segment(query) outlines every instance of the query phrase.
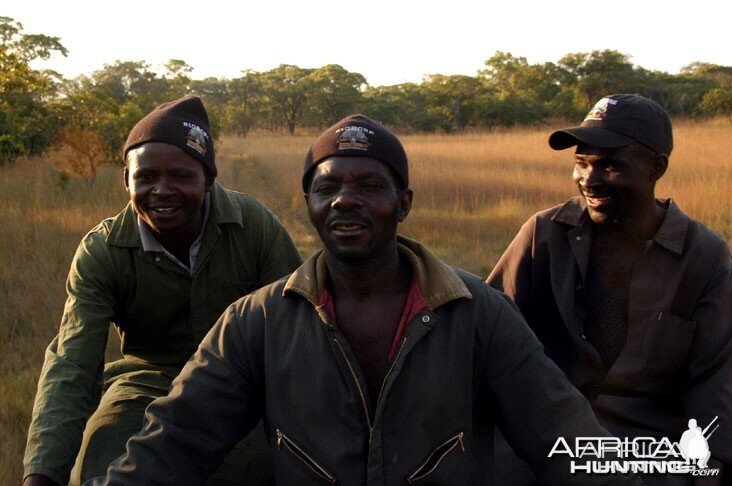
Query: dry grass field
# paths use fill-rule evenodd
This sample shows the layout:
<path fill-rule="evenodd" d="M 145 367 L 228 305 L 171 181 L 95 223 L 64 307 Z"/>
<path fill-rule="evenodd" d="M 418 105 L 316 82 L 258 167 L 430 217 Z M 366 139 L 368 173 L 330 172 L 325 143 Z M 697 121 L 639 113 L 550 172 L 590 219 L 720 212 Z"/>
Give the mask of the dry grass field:
<path fill-rule="evenodd" d="M 79 180 L 71 180 L 64 188 L 54 174 L 52 156 L 0 168 L 0 377 L 0 484 L 18 484 L 22 475 L 21 460 L 38 376 L 43 359 L 43 350 L 57 330 L 65 298 L 64 281 L 73 252 L 83 234 L 103 218 L 114 215 L 127 203 L 119 167 L 105 167 L 92 187 Z M 415 195 L 413 210 L 401 232 L 422 241 L 447 261 L 485 277 L 524 220 L 536 211 L 554 205 L 577 193 L 571 182 L 571 151 L 551 152 L 546 143 L 548 131 L 523 129 L 479 134 L 451 135 L 414 135 L 404 137 Z M 277 213 L 305 256 L 319 246 L 314 233 L 309 227 L 299 183 L 303 157 L 313 137 L 270 136 L 243 139 L 223 138 L 218 147 L 219 180 L 227 187 L 255 195 Z M 673 196 L 682 209 L 724 236 L 729 243 L 732 238 L 732 123 L 680 124 L 676 127 L 676 147 L 668 172 L 657 191 L 660 197 Z"/>

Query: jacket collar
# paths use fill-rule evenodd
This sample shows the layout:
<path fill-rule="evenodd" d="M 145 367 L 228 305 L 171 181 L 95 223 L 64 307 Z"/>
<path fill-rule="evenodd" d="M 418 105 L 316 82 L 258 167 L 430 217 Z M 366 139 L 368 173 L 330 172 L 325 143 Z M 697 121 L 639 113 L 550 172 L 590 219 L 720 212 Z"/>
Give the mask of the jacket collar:
<path fill-rule="evenodd" d="M 142 247 L 137 219 L 137 215 L 129 202 L 126 207 L 113 220 L 106 241 L 108 245 L 128 247 Z M 218 182 L 214 182 L 210 192 L 211 202 L 208 225 L 216 225 L 232 223 L 243 226 L 242 213 L 233 199 L 234 195 L 227 192 Z"/>
<path fill-rule="evenodd" d="M 672 199 L 657 199 L 657 202 L 667 209 L 662 223 L 653 239 L 656 244 L 678 255 L 682 254 L 687 230 L 689 225 L 689 219 L 678 207 Z M 584 198 L 577 196 L 564 203 L 551 219 L 553 221 L 577 227 L 583 226 L 589 222 L 589 216 Z"/>
<path fill-rule="evenodd" d="M 411 264 L 418 287 L 427 307 L 433 311 L 440 306 L 448 302 L 461 298 L 471 299 L 472 295 L 464 283 L 452 268 L 438 258 L 420 243 L 398 235 L 397 242 L 399 251 Z M 289 278 L 283 290 L 283 295 L 288 292 L 294 292 L 300 295 L 317 307 L 320 296 L 325 288 L 328 273 L 325 256 L 322 249 L 304 262 Z"/>

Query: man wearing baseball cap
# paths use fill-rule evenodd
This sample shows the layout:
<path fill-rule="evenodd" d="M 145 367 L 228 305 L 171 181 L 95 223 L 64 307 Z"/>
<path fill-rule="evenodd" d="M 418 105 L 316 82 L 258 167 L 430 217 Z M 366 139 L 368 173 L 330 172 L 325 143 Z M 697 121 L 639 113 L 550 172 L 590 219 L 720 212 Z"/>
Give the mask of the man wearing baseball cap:
<path fill-rule="evenodd" d="M 613 435 L 621 437 L 665 437 L 677 442 L 691 417 L 704 426 L 719 417 L 719 426 L 708 439 L 713 459 L 708 467 L 732 468 L 732 292 L 730 251 L 725 241 L 703 225 L 685 215 L 671 199 L 661 200 L 654 197 L 655 183 L 664 175 L 673 146 L 671 122 L 661 105 L 640 95 L 621 94 L 604 97 L 593 107 L 580 126 L 553 132 L 548 143 L 555 151 L 575 147 L 573 179 L 581 194 L 560 205 L 535 214 L 521 229 L 488 278 L 488 283 L 512 297 L 544 346 L 546 354 L 556 362 L 575 386 L 589 399 L 598 419 Z M 692 475 L 648 475 L 643 478 L 649 484 L 692 484 Z"/>
<path fill-rule="evenodd" d="M 633 482 L 633 478 L 572 476 L 565 460 L 547 458 L 556 436 L 604 435 L 585 400 L 546 356 L 512 303 L 476 276 L 448 266 L 418 242 L 397 235 L 397 225 L 408 217 L 412 202 L 406 154 L 399 140 L 386 128 L 363 115 L 354 115 L 337 122 L 316 140 L 306 156 L 302 181 L 309 217 L 324 246 L 291 275 L 248 295 L 228 308 L 175 381 L 169 395 L 152 403 L 147 410 L 144 430 L 129 441 L 126 456 L 116 461 L 95 485 L 198 484 L 216 467 L 224 452 L 245 435 L 263 417 L 273 454 L 277 484 L 385 485 L 418 484 L 491 485 L 492 424 L 498 421 L 529 464 L 548 481 L 560 484 L 606 484 L 612 481 Z"/>
<path fill-rule="evenodd" d="M 67 283 L 68 295 L 58 335 L 48 347 L 39 383 L 25 453 L 25 485 L 76 484 L 103 473 L 111 461 L 123 453 L 127 439 L 142 427 L 144 409 L 153 399 L 166 394 L 172 381 L 223 310 L 236 299 L 293 271 L 301 262 L 298 251 L 276 217 L 254 198 L 222 188 L 215 180 L 217 171 L 208 116 L 199 97 L 187 96 L 158 107 L 133 126 L 124 148 L 124 183 L 131 202 L 114 218 L 105 219 L 83 238 L 72 261 Z M 105 365 L 104 356 L 110 322 L 120 334 L 122 359 Z M 239 455 L 239 470 L 247 466 Z M 220 479 L 233 478 L 224 470 Z"/>

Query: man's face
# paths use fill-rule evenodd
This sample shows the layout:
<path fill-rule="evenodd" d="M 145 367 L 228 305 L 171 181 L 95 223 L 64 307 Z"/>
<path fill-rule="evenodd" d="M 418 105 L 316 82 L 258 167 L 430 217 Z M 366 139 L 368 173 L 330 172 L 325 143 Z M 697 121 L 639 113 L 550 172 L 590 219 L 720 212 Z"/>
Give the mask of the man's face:
<path fill-rule="evenodd" d="M 573 178 L 586 202 L 591 220 L 597 224 L 622 221 L 653 200 L 655 183 L 665 170 L 666 156 L 658 156 L 649 149 L 637 142 L 623 147 L 612 149 L 601 148 L 582 144 L 578 145 L 575 155 Z"/>
<path fill-rule="evenodd" d="M 388 166 L 378 160 L 368 157 L 338 157 L 328 158 L 315 168 L 306 199 L 310 220 L 328 251 L 339 260 L 350 263 L 365 262 L 376 258 L 395 244 L 398 223 L 405 219 L 411 206 L 412 193 L 410 189 L 399 190 Z"/>
<path fill-rule="evenodd" d="M 145 144 L 128 152 L 125 173 L 125 184 L 133 206 L 136 212 L 154 232 L 167 237 L 174 237 L 199 232 L 202 220 L 201 209 L 203 204 L 206 190 L 209 185 L 202 164 L 179 148 L 171 144 L 154 142 Z"/>

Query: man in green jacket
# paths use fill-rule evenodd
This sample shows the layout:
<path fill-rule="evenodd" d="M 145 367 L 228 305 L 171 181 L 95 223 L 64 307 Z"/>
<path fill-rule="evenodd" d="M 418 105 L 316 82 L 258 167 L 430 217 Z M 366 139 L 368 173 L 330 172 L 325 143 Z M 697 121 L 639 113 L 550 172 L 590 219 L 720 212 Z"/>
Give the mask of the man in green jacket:
<path fill-rule="evenodd" d="M 603 484 L 634 479 L 573 475 L 565 458 L 548 457 L 559 436 L 572 443 L 577 436 L 606 436 L 585 400 L 548 358 L 511 301 L 471 274 L 448 266 L 417 242 L 397 235 L 397 225 L 409 214 L 412 202 L 406 155 L 399 140 L 382 125 L 357 114 L 330 127 L 315 142 L 306 158 L 303 185 L 309 216 L 325 247 L 289 276 L 258 290 L 229 307 L 174 382 L 169 395 L 153 402 L 146 411 L 146 428 L 127 443 L 127 454 L 111 465 L 106 478 L 94 482 L 118 485 L 201 484 L 218 465 L 224 454 L 262 418 L 272 449 L 278 485 L 330 484 L 368 486 L 416 484 L 481 486 L 491 483 L 492 425 L 498 421 L 511 441 L 544 479 L 561 484 Z"/>
<path fill-rule="evenodd" d="M 152 400 L 167 393 L 171 383 L 223 310 L 238 298 L 293 271 L 301 262 L 300 255 L 275 215 L 252 197 L 225 189 L 215 182 L 217 172 L 207 113 L 199 97 L 188 96 L 158 107 L 134 126 L 124 147 L 125 185 L 131 201 L 118 216 L 104 220 L 84 237 L 73 260 L 67 283 L 68 297 L 57 337 L 49 344 L 38 387 L 24 460 L 26 485 L 59 484 L 77 484 L 104 472 L 111 461 L 124 452 L 125 441 L 141 428 L 144 409 Z M 103 364 L 109 324 L 114 323 L 121 337 L 122 360 Z M 252 444 L 242 444 L 239 449 L 252 448 Z"/>

